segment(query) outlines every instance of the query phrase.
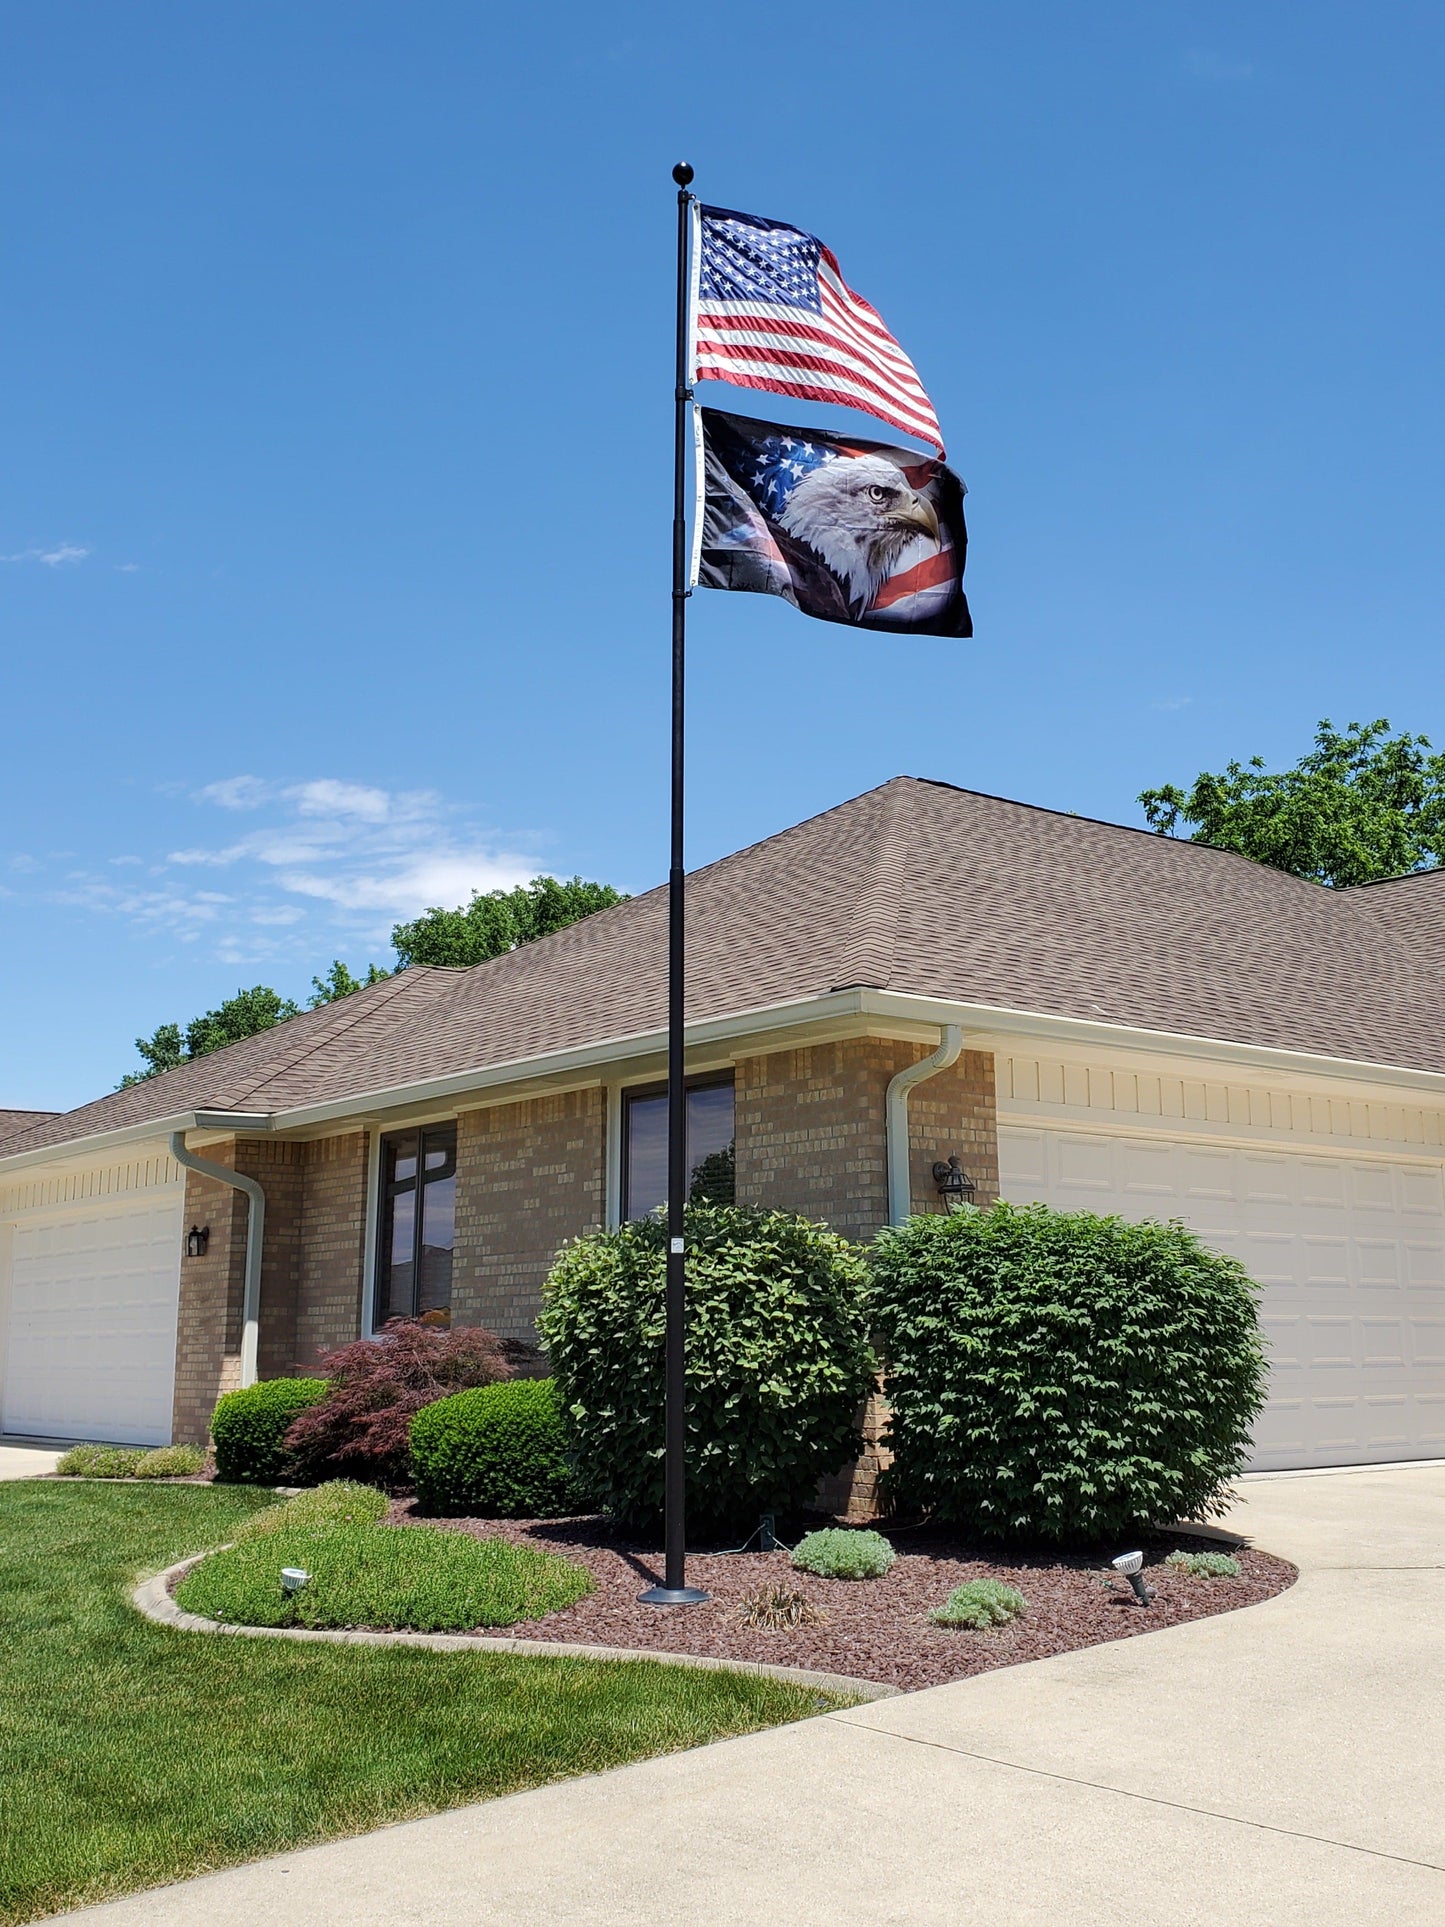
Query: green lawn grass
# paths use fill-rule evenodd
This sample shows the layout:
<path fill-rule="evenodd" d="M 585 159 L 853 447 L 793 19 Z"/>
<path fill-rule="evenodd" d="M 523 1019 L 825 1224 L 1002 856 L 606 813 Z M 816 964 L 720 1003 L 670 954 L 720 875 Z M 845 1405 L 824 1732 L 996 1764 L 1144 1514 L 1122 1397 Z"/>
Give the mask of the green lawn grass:
<path fill-rule="evenodd" d="M 176 1595 L 179 1606 L 209 1618 L 252 1626 L 325 1628 L 366 1627 L 461 1631 L 507 1627 L 567 1607 L 593 1588 L 590 1573 L 579 1563 L 494 1537 L 485 1539 L 425 1526 L 398 1528 L 365 1521 L 356 1523 L 298 1523 L 260 1538 L 249 1538 L 206 1559 L 185 1578 Z M 299 1568 L 310 1575 L 300 1592 L 288 1597 L 279 1581 L 282 1567 Z"/>
<path fill-rule="evenodd" d="M 0 1484 L 0 1921 L 9 1925 L 134 1889 L 428 1812 L 802 1717 L 829 1702 L 813 1690 L 758 1678 L 651 1664 L 303 1645 L 283 1640 L 225 1638 L 164 1629 L 138 1616 L 127 1599 L 134 1577 L 226 1540 L 269 1496 L 240 1488 L 40 1482 Z"/>

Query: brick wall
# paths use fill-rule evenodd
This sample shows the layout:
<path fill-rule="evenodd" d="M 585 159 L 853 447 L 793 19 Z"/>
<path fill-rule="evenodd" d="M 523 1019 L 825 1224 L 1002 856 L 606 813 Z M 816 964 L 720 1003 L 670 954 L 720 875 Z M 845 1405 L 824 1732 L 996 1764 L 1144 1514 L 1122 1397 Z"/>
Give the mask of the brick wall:
<path fill-rule="evenodd" d="M 360 1335 L 369 1140 L 364 1131 L 308 1142 L 301 1220 L 294 1368 L 301 1376 L 314 1373 L 319 1351 L 345 1344 Z"/>
<path fill-rule="evenodd" d="M 221 1182 L 187 1170 L 184 1229 L 210 1226 L 207 1254 L 199 1258 L 181 1257 L 172 1435 L 179 1442 L 204 1442 L 217 1397 L 238 1384 L 244 1272 L 246 1198 Z M 213 1163 L 233 1164 L 233 1145 L 206 1151 Z"/>
<path fill-rule="evenodd" d="M 868 1240 L 887 1220 L 885 1093 L 895 1072 L 930 1054 L 926 1046 L 864 1038 L 740 1059 L 736 1068 L 737 1192 L 739 1201 L 793 1210 L 822 1219 L 849 1238 Z M 965 1051 L 958 1063 L 911 1091 L 909 1102 L 911 1183 L 915 1211 L 939 1208 L 930 1165 L 956 1151 L 985 1203 L 998 1194 L 998 1160 L 992 1055 Z"/>
<path fill-rule="evenodd" d="M 259 1376 L 266 1379 L 291 1373 L 295 1354 L 302 1200 L 305 1178 L 305 1162 L 309 1144 L 260 1138 L 236 1140 L 233 1164 L 238 1171 L 259 1180 L 266 1198 L 258 1359 Z M 244 1246 L 245 1203 L 242 1198 L 239 1236 Z"/>
<path fill-rule="evenodd" d="M 465 1113 L 458 1119 L 457 1208 L 453 1295 L 453 1324 L 486 1326 L 506 1336 L 534 1343 L 541 1288 L 555 1251 L 569 1238 L 601 1225 L 604 1206 L 605 1097 L 600 1087 Z"/>

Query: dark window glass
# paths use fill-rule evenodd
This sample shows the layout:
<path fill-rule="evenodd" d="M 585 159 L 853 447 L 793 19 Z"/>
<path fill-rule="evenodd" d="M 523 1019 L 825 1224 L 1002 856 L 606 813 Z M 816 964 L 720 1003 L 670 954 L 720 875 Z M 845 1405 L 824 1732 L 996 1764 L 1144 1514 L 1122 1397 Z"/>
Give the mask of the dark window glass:
<path fill-rule="evenodd" d="M 692 1086 L 687 1093 L 687 1141 L 690 1202 L 732 1203 L 734 1196 L 734 1093 L 731 1079 Z M 647 1091 L 624 1096 L 623 1217 L 628 1220 L 642 1217 L 667 1203 L 667 1093 Z"/>
<path fill-rule="evenodd" d="M 394 1317 L 422 1317 L 443 1325 L 450 1319 L 455 1210 L 456 1126 L 444 1125 L 385 1137 L 382 1141 L 381 1210 L 375 1321 L 377 1327 Z"/>

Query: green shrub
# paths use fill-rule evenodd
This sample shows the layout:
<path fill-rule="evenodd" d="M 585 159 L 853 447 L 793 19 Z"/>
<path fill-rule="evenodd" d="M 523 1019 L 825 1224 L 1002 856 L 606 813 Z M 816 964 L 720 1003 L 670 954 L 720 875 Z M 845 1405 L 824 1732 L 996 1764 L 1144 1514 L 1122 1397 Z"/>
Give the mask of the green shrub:
<path fill-rule="evenodd" d="M 205 1465 L 205 1452 L 197 1445 L 181 1443 L 154 1449 L 144 1454 L 135 1467 L 134 1477 L 159 1479 L 194 1476 Z"/>
<path fill-rule="evenodd" d="M 237 1625 L 394 1628 L 430 1631 L 500 1627 L 543 1616 L 575 1602 L 592 1588 L 591 1575 L 579 1564 L 534 1549 L 434 1528 L 349 1524 L 292 1528 L 245 1539 L 203 1560 L 183 1581 L 176 1594 L 182 1609 Z M 282 1593 L 281 1568 L 297 1566 L 311 1575 L 296 1595 Z"/>
<path fill-rule="evenodd" d="M 137 1467 L 147 1455 L 144 1448 L 117 1447 L 93 1444 L 79 1444 L 67 1451 L 57 1462 L 56 1471 L 61 1476 L 117 1479 L 134 1476 Z"/>
<path fill-rule="evenodd" d="M 577 1509 L 583 1501 L 566 1453 L 566 1440 L 553 1380 L 512 1380 L 464 1391 L 422 1408 L 411 1421 L 411 1459 L 417 1499 L 429 1512 L 515 1518 L 555 1517 Z"/>
<path fill-rule="evenodd" d="M 1230 1555 L 1217 1552 L 1195 1552 L 1176 1550 L 1168 1555 L 1165 1564 L 1183 1572 L 1190 1577 L 1214 1578 L 1221 1577 L 1238 1577 L 1242 1571 L 1239 1561 Z"/>
<path fill-rule="evenodd" d="M 807 1502 L 822 1477 L 837 1470 L 858 1448 L 855 1413 L 875 1374 L 866 1318 L 867 1271 L 859 1255 L 838 1235 L 795 1215 L 727 1205 L 696 1205 L 687 1210 L 687 1462 L 689 1519 L 699 1530 L 738 1529 L 767 1511 L 788 1514 Z M 655 1217 L 575 1240 L 560 1253 L 547 1284 L 539 1326 L 553 1365 L 571 1457 L 584 1472 L 591 1497 L 628 1525 L 650 1528 L 661 1515 L 663 1489 L 665 1225 Z"/>
<path fill-rule="evenodd" d="M 327 1381 L 314 1378 L 284 1378 L 258 1382 L 250 1387 L 222 1395 L 210 1421 L 218 1480 L 229 1482 L 271 1484 L 280 1481 L 292 1470 L 292 1462 L 283 1440 L 297 1414 L 320 1401 L 327 1391 Z"/>
<path fill-rule="evenodd" d="M 237 1539 L 269 1536 L 283 1530 L 316 1530 L 331 1526 L 377 1524 L 386 1516 L 389 1504 L 386 1494 L 376 1488 L 350 1481 L 333 1481 L 304 1491 L 279 1504 L 267 1507 L 251 1516 L 235 1535 Z"/>
<path fill-rule="evenodd" d="M 1263 1401 L 1265 1366 L 1257 1328 L 1257 1290 L 1237 1261 L 1211 1251 L 1185 1227 L 1003 1205 L 921 1218 L 880 1234 L 873 1251 L 875 1325 L 888 1360 L 886 1387 L 891 1409 L 889 1489 L 904 1503 L 998 1539 L 1095 1542 L 1133 1527 L 1221 1511 L 1223 1487 L 1245 1465 L 1252 1419 Z"/>
<path fill-rule="evenodd" d="M 825 1528 L 807 1534 L 790 1555 L 793 1567 L 822 1577 L 855 1580 L 878 1578 L 885 1574 L 894 1562 L 896 1554 L 889 1541 L 876 1531 L 838 1528 Z"/>
<path fill-rule="evenodd" d="M 1018 1590 L 999 1580 L 985 1577 L 965 1583 L 953 1589 L 943 1605 L 931 1610 L 929 1616 L 936 1623 L 953 1628 L 984 1630 L 1005 1624 L 1026 1612 L 1026 1600 Z"/>

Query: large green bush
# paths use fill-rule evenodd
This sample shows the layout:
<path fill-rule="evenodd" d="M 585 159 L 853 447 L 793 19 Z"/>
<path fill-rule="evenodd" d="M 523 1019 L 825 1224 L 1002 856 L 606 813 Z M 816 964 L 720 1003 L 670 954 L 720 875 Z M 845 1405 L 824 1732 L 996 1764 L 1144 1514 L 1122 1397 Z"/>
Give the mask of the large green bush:
<path fill-rule="evenodd" d="M 222 1395 L 210 1420 L 217 1478 L 221 1481 L 266 1484 L 284 1479 L 292 1469 L 292 1459 L 284 1444 L 287 1431 L 300 1412 L 317 1403 L 328 1389 L 326 1380 L 313 1378 L 287 1378 L 260 1381 L 249 1387 Z"/>
<path fill-rule="evenodd" d="M 423 1407 L 411 1421 L 411 1462 L 418 1501 L 424 1509 L 435 1513 L 518 1518 L 554 1517 L 577 1509 L 582 1499 L 569 1460 L 554 1381 L 522 1379 L 466 1390 Z"/>
<path fill-rule="evenodd" d="M 837 1470 L 857 1448 L 856 1410 L 873 1381 L 874 1364 L 866 1324 L 866 1264 L 841 1237 L 798 1216 L 743 1207 L 698 1205 L 687 1210 L 687 1457 L 689 1518 L 700 1531 L 754 1524 L 761 1511 L 789 1513 L 808 1501 L 820 1478 Z M 652 1526 L 662 1513 L 663 1478 L 665 1226 L 655 1217 L 576 1240 L 560 1253 L 548 1282 L 539 1326 L 550 1354 L 573 1460 L 582 1469 L 593 1498 L 629 1526 Z"/>
<path fill-rule="evenodd" d="M 880 1234 L 873 1251 L 875 1327 L 886 1355 L 893 1461 L 887 1484 L 902 1502 L 1000 1539 L 1093 1542 L 1148 1523 L 1203 1516 L 1222 1509 L 1221 1491 L 1246 1462 L 1252 1421 L 1264 1398 L 1265 1365 L 1257 1328 L 1257 1290 L 1236 1260 L 1211 1251 L 1185 1227 L 1002 1204 L 991 1209 L 922 1217 Z"/>

